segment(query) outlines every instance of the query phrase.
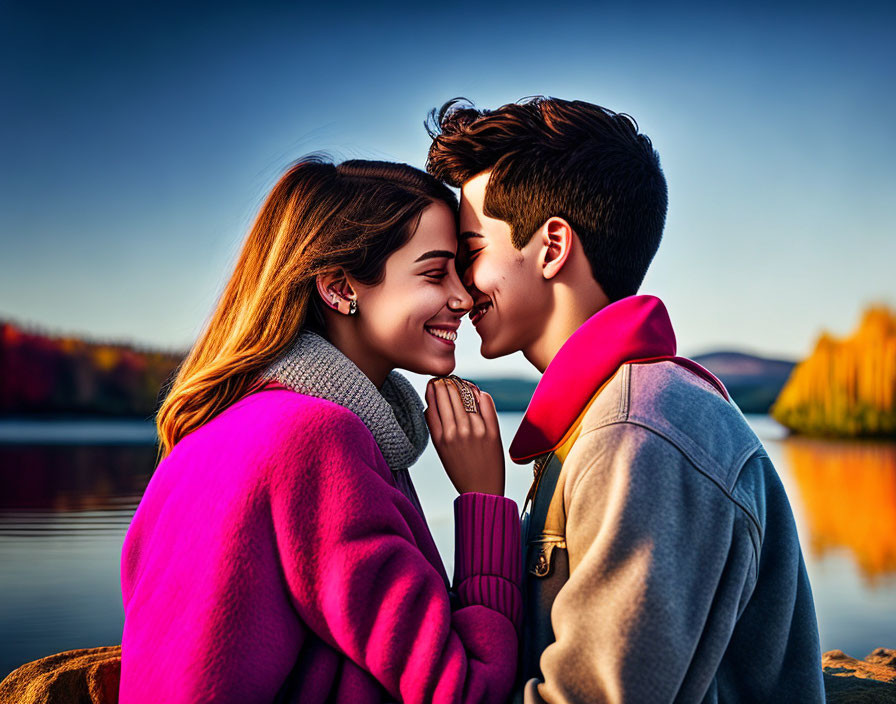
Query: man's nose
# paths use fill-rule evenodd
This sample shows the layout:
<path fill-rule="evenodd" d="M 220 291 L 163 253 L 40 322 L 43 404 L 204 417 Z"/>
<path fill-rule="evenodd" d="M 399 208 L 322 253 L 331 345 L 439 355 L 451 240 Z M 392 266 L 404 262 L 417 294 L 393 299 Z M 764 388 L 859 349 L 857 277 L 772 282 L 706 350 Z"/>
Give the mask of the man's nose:
<path fill-rule="evenodd" d="M 470 297 L 470 304 L 471 310 L 478 300 L 485 298 L 484 294 L 472 283 L 472 278 L 467 279 L 465 276 L 464 282 L 464 288 Z"/>
<path fill-rule="evenodd" d="M 462 275 L 461 280 L 465 288 L 469 291 L 474 288 L 473 281 L 472 271 L 472 267 L 467 267 Z"/>
<path fill-rule="evenodd" d="M 465 287 L 459 287 L 457 293 L 457 308 L 466 312 L 470 311 L 473 307 L 474 302 L 472 297 Z"/>

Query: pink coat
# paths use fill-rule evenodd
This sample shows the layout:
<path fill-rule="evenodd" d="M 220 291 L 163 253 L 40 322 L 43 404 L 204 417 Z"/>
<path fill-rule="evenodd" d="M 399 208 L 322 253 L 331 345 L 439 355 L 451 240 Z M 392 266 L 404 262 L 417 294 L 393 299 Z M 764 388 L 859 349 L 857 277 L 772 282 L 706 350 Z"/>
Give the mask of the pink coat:
<path fill-rule="evenodd" d="M 445 570 L 422 515 L 398 488 L 369 430 L 352 411 L 331 402 L 279 388 L 250 394 L 180 441 L 156 469 L 125 538 L 121 568 L 125 621 L 122 646 L 120 704 L 147 702 L 273 702 L 279 693 L 288 702 L 501 702 L 508 697 L 515 677 L 519 621 L 521 612 L 519 519 L 514 501 L 484 494 L 464 494 L 455 501 L 456 533 L 455 605 L 449 598 Z"/>

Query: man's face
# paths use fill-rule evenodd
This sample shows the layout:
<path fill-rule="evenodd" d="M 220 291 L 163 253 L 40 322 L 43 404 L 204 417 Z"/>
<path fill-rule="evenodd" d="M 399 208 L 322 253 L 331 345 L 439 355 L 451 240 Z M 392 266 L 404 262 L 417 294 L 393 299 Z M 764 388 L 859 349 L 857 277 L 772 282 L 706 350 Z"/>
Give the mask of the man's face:
<path fill-rule="evenodd" d="M 522 250 L 516 250 L 511 241 L 511 228 L 508 223 L 485 215 L 483 209 L 486 188 L 491 173 L 487 171 L 472 178 L 463 185 L 460 204 L 460 222 L 459 265 L 464 285 L 473 297 L 474 306 L 471 319 L 481 339 L 481 354 L 487 358 L 495 358 L 529 348 L 542 334 L 549 312 L 546 282 L 540 271 L 541 238 L 536 234 Z"/>

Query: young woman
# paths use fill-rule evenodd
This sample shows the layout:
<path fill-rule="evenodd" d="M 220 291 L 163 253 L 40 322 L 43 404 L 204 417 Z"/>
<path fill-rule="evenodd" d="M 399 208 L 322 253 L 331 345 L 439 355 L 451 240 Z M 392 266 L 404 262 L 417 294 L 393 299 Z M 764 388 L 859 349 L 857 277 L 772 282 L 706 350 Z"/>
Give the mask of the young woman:
<path fill-rule="evenodd" d="M 269 195 L 244 245 L 233 274 L 207 326 L 183 364 L 157 417 L 163 455 L 127 533 L 122 554 L 124 622 L 120 702 L 410 702 L 503 701 L 510 693 L 515 672 L 520 605 L 520 546 L 517 506 L 503 496 L 503 458 L 492 399 L 456 379 L 429 384 L 429 410 L 396 368 L 440 376 L 453 371 L 456 328 L 473 303 L 456 275 L 456 200 L 452 192 L 424 173 L 405 165 L 354 160 L 337 165 L 307 158 L 290 168 Z M 456 569 L 452 591 L 407 471 L 427 445 L 427 420 L 446 470 L 461 494 L 456 501 Z"/>

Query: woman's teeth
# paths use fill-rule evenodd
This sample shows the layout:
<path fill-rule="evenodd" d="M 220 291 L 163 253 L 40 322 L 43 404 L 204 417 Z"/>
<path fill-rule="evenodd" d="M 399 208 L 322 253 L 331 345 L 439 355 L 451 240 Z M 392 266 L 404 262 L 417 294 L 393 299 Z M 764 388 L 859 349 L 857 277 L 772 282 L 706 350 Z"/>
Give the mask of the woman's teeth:
<path fill-rule="evenodd" d="M 457 332 L 453 331 L 443 330 L 426 327 L 427 332 L 437 337 L 450 341 L 455 341 L 457 337 Z"/>

